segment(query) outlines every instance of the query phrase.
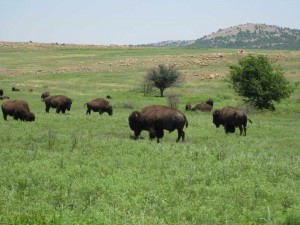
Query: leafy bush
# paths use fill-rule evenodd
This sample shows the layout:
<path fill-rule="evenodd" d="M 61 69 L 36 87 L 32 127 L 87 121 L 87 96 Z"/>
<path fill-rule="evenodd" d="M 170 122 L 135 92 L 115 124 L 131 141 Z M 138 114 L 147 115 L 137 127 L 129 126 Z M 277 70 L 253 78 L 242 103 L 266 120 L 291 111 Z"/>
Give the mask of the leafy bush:
<path fill-rule="evenodd" d="M 274 101 L 279 103 L 281 99 L 288 98 L 295 89 L 289 84 L 288 80 L 284 77 L 284 73 L 282 68 L 278 65 L 276 65 L 272 62 L 265 56 L 262 55 L 258 56 L 254 56 L 250 55 L 240 59 L 239 58 L 238 65 L 229 65 L 230 70 L 229 79 L 232 84 L 234 89 L 239 95 L 244 97 L 244 102 L 252 104 L 255 108 L 262 109 L 270 109 L 275 110 L 273 103 Z"/>
<path fill-rule="evenodd" d="M 176 84 L 177 82 L 182 81 L 182 75 L 178 69 L 176 69 L 174 65 L 170 65 L 168 66 L 164 65 L 160 64 L 162 65 L 158 65 L 158 67 L 154 68 L 151 69 L 146 75 L 144 79 L 146 81 L 143 83 L 153 83 L 154 86 L 160 90 L 160 96 L 163 97 L 163 92 L 168 88 Z"/>

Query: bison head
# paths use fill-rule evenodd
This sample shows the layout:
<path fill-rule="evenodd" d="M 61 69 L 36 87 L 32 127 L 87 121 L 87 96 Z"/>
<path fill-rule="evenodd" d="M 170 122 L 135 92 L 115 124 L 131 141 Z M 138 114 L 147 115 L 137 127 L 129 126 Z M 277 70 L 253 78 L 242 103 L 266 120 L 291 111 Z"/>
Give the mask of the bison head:
<path fill-rule="evenodd" d="M 210 97 L 206 102 L 206 104 L 211 105 L 213 108 L 213 101 Z"/>
<path fill-rule="evenodd" d="M 107 112 L 111 117 L 113 115 L 113 111 L 112 106 L 108 106 L 107 111 Z"/>
<path fill-rule="evenodd" d="M 41 99 L 43 102 L 47 96 L 48 98 L 50 96 L 50 92 L 44 92 L 43 94 L 42 92 Z"/>
<path fill-rule="evenodd" d="M 34 113 L 30 112 L 26 112 L 24 116 L 24 120 L 27 121 L 32 122 L 30 121 L 35 121 L 35 117 Z"/>
<path fill-rule="evenodd" d="M 129 125 L 131 129 L 132 131 L 133 129 L 136 138 L 141 134 L 142 130 L 142 121 L 140 112 L 136 111 L 133 111 L 130 115 L 128 119 L 129 121 Z"/>
<path fill-rule="evenodd" d="M 65 105 L 67 110 L 70 111 L 72 103 L 72 100 L 69 98 L 68 97 L 65 101 Z"/>
<path fill-rule="evenodd" d="M 218 128 L 222 123 L 222 121 L 220 117 L 220 110 L 215 110 L 213 113 L 213 122 L 216 126 Z"/>
<path fill-rule="evenodd" d="M 191 108 L 191 104 L 186 104 L 186 110 L 191 110 L 192 106 Z"/>

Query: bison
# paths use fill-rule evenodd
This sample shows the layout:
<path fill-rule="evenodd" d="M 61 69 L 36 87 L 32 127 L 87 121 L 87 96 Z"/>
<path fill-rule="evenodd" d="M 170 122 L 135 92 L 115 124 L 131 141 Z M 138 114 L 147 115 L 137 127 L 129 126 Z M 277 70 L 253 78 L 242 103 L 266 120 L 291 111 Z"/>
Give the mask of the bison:
<path fill-rule="evenodd" d="M 91 109 L 94 112 L 99 112 L 99 114 L 106 112 L 111 116 L 113 115 L 113 111 L 112 106 L 110 106 L 108 101 L 102 98 L 96 98 L 84 104 L 85 105 L 87 106 L 86 116 L 87 114 L 91 114 Z"/>
<path fill-rule="evenodd" d="M 186 110 L 197 111 L 197 110 L 211 112 L 211 111 L 213 108 L 213 101 L 210 97 L 205 103 L 201 103 L 196 105 L 192 108 L 191 104 L 187 104 L 186 106 Z"/>
<path fill-rule="evenodd" d="M 19 91 L 21 90 L 15 87 L 12 87 L 12 91 Z"/>
<path fill-rule="evenodd" d="M 144 108 L 141 112 L 137 111 L 133 111 L 128 118 L 130 127 L 134 132 L 136 140 L 143 130 L 149 131 L 149 136 L 150 140 L 157 138 L 158 144 L 160 139 L 164 136 L 164 130 L 171 132 L 177 129 L 178 133 L 178 137 L 176 141 L 177 143 L 181 138 L 183 143 L 185 138 L 185 133 L 183 130 L 184 126 L 188 127 L 188 122 L 185 115 L 177 110 L 166 106 L 158 105 L 151 105 Z"/>
<path fill-rule="evenodd" d="M 9 99 L 9 97 L 7 96 L 0 96 L 0 100 Z"/>
<path fill-rule="evenodd" d="M 44 101 L 46 97 L 49 97 L 50 96 L 50 92 L 46 91 L 48 92 L 43 92 L 41 96 L 41 100 Z"/>
<path fill-rule="evenodd" d="M 35 116 L 30 110 L 27 102 L 26 101 L 18 100 L 9 100 L 5 102 L 1 105 L 4 120 L 7 120 L 7 115 L 14 116 L 12 117 L 16 120 L 20 119 L 22 121 L 35 121 Z"/>
<path fill-rule="evenodd" d="M 250 124 L 251 123 L 253 122 L 249 119 L 248 119 L 246 113 L 242 110 L 234 107 L 228 106 L 227 106 L 218 111 L 218 109 L 213 112 L 213 123 L 216 125 L 217 129 L 220 125 L 224 125 L 225 133 L 234 133 L 237 126 L 240 130 L 240 134 L 241 136 L 244 130 L 244 134 L 246 137 L 246 131 L 247 121 L 249 120 Z"/>
<path fill-rule="evenodd" d="M 46 113 L 49 113 L 49 109 L 52 108 L 56 108 L 56 113 L 61 113 L 59 112 L 65 113 L 66 109 L 68 111 L 70 111 L 72 103 L 72 100 L 69 98 L 63 95 L 51 95 L 53 96 L 49 96 L 44 99 L 45 104 L 46 108 Z"/>

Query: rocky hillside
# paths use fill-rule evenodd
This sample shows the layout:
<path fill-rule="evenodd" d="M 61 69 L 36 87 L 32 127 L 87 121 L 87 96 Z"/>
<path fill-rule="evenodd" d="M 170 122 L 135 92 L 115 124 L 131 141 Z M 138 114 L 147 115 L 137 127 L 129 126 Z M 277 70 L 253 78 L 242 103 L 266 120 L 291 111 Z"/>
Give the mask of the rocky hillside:
<path fill-rule="evenodd" d="M 252 24 L 250 23 L 219 30 L 216 32 L 198 39 L 191 45 L 188 47 L 211 48 L 241 48 L 264 49 L 300 49 L 300 30 L 285 28 L 281 28 L 281 27 L 262 24 Z"/>
<path fill-rule="evenodd" d="M 300 50 L 300 30 L 287 28 L 283 28 L 276 26 L 270 25 L 249 23 L 245 24 L 218 30 L 218 31 L 206 36 L 196 40 L 186 41 L 169 41 L 150 44 L 143 46 L 160 47 L 180 47 L 203 48 L 238 48 L 261 49 L 281 49 L 296 50 Z"/>

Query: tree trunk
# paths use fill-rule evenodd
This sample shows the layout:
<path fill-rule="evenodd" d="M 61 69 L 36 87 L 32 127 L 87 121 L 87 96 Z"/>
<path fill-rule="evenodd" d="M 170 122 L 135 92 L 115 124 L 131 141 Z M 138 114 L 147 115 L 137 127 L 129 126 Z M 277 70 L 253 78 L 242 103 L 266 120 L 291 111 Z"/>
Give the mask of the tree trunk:
<path fill-rule="evenodd" d="M 164 97 L 163 96 L 164 89 L 160 89 L 160 97 Z"/>

